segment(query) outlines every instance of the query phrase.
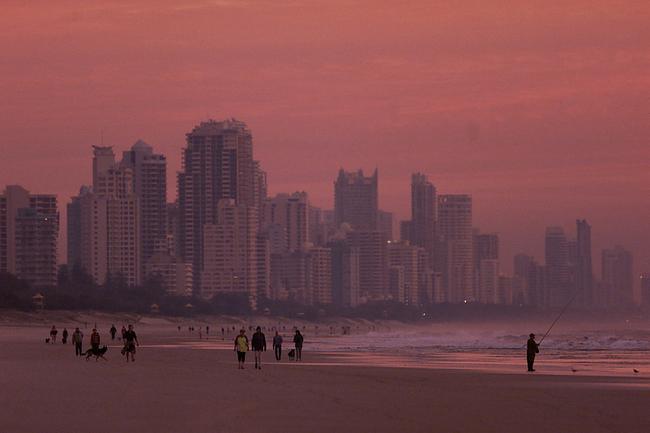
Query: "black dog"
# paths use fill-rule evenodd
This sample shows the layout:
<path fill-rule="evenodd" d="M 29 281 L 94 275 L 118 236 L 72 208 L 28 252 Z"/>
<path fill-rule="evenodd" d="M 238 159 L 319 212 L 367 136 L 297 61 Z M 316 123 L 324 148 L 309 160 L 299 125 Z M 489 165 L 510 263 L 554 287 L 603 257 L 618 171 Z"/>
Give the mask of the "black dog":
<path fill-rule="evenodd" d="M 103 356 L 107 351 L 107 346 L 103 346 L 95 350 L 92 347 L 82 354 L 86 356 L 86 360 L 88 360 L 91 356 L 95 356 L 96 357 L 96 361 L 100 358 L 104 359 L 106 361 L 108 360 Z"/>
<path fill-rule="evenodd" d="M 295 349 L 292 349 L 288 351 L 288 357 L 291 361 L 292 360 L 295 358 Z"/>

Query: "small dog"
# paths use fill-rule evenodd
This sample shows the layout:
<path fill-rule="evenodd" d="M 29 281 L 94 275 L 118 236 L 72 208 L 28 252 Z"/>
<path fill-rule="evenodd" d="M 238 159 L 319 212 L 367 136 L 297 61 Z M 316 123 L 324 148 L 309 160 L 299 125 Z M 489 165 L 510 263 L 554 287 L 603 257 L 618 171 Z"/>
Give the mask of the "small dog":
<path fill-rule="evenodd" d="M 45 338 L 45 343 L 48 344 L 50 343 L 50 338 Z"/>
<path fill-rule="evenodd" d="M 290 360 L 294 360 L 295 358 L 295 349 L 290 349 L 292 350 L 289 350 L 287 355 Z"/>
<path fill-rule="evenodd" d="M 95 356 L 96 360 L 96 361 L 100 358 L 104 359 L 106 361 L 108 360 L 103 356 L 107 351 L 107 345 L 106 347 L 105 345 L 96 350 L 90 349 L 89 349 L 85 352 L 82 354 L 86 356 L 86 360 L 88 360 L 91 356 Z"/>

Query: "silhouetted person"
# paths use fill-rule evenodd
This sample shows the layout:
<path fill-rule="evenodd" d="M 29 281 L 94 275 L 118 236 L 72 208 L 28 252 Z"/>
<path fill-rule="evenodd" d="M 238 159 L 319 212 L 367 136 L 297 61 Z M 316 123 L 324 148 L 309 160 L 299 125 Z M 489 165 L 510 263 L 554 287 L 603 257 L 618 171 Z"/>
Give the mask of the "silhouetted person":
<path fill-rule="evenodd" d="M 91 347 L 93 353 L 98 353 L 100 342 L 100 336 L 96 328 L 93 328 L 92 331 L 90 339 Z"/>
<path fill-rule="evenodd" d="M 117 331 L 116 327 L 113 324 L 110 329 L 110 333 L 112 341 L 113 340 L 115 340 L 115 338 Z"/>
<path fill-rule="evenodd" d="M 262 333 L 261 328 L 258 326 L 255 333 L 253 334 L 252 341 L 252 349 L 254 353 L 255 363 L 255 369 L 261 369 L 261 356 L 263 351 L 266 351 L 266 342 L 264 333 Z"/>
<path fill-rule="evenodd" d="M 298 329 L 296 329 L 296 330 L 293 341 L 295 346 L 295 353 L 296 361 L 300 361 L 301 359 L 301 353 L 304 339 L 302 335 Z"/>
<path fill-rule="evenodd" d="M 537 353 L 539 353 L 539 344 L 535 340 L 535 334 L 531 333 L 527 342 L 527 358 L 528 372 L 535 372 L 534 366 L 535 358 Z"/>
<path fill-rule="evenodd" d="M 76 356 L 82 356 L 83 352 L 82 348 L 83 334 L 78 327 L 77 327 L 72 335 L 72 343 L 74 344 L 75 348 L 75 352 Z"/>
<path fill-rule="evenodd" d="M 67 344 L 67 339 L 69 334 L 68 333 L 67 328 L 64 328 L 63 332 L 62 333 L 62 342 L 63 344 Z"/>
<path fill-rule="evenodd" d="M 273 345 L 275 357 L 277 361 L 281 361 L 282 348 L 282 344 L 283 340 L 281 334 L 280 336 L 277 330 L 273 339 Z"/>
<path fill-rule="evenodd" d="M 56 340 L 56 337 L 58 333 L 58 331 L 54 325 L 53 325 L 50 332 L 50 340 L 52 344 L 54 344 Z"/>
<path fill-rule="evenodd" d="M 139 347 L 139 342 L 136 334 L 133 328 L 133 325 L 129 325 L 129 327 L 125 334 L 124 340 L 125 340 L 124 350 L 126 357 L 126 361 L 129 362 L 129 354 L 133 363 L 135 361 L 134 356 L 136 352 L 136 343 Z"/>
<path fill-rule="evenodd" d="M 123 342 L 125 339 L 125 338 L 127 330 L 125 326 L 123 325 L 121 329 L 121 335 Z"/>

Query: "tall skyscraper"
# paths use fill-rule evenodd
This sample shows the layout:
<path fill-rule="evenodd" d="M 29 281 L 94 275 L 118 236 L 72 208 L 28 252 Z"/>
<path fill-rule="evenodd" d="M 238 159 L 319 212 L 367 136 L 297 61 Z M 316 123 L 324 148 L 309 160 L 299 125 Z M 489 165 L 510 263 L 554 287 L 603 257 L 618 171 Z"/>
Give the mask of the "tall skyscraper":
<path fill-rule="evenodd" d="M 202 297 L 209 299 L 216 295 L 223 294 L 240 294 L 247 297 L 252 306 L 255 307 L 257 292 L 257 258 L 255 253 L 257 248 L 257 228 L 256 224 L 257 214 L 255 208 L 236 204 L 235 199 L 221 199 L 218 203 L 215 223 L 205 224 L 203 228 L 204 243 L 203 264 L 200 291 Z"/>
<path fill-rule="evenodd" d="M 207 296 L 221 291 L 213 283 L 218 275 L 219 287 L 226 288 L 226 281 L 230 281 L 235 292 L 249 291 L 252 298 L 255 293 L 254 276 L 247 274 L 253 271 L 250 264 L 255 263 L 255 240 L 259 222 L 259 203 L 264 195 L 262 186 L 265 182 L 258 166 L 254 163 L 252 135 L 245 123 L 232 119 L 221 121 L 209 120 L 196 126 L 186 137 L 187 144 L 183 151 L 182 168 L 178 175 L 179 237 L 179 251 L 184 260 L 193 264 L 195 291 L 205 288 Z M 205 253 L 215 251 L 225 254 L 225 249 L 230 248 L 219 239 L 236 236 L 225 231 L 234 229 L 233 225 L 237 225 L 247 235 L 232 246 L 246 250 L 230 251 L 239 261 L 235 270 L 227 268 L 211 259 L 210 265 L 206 268 Z M 204 268 L 209 275 L 210 283 L 202 283 Z M 219 221 L 219 213 L 224 217 L 228 216 L 229 220 Z M 224 205 L 220 206 L 221 200 L 227 200 Z M 211 246 L 205 242 L 218 242 Z M 231 257 L 227 263 L 236 259 Z"/>
<path fill-rule="evenodd" d="M 414 306 L 420 305 L 420 271 L 419 267 L 420 263 L 420 258 L 419 256 L 421 248 L 416 246 L 411 245 L 407 242 L 389 242 L 387 246 L 388 264 L 389 268 L 397 267 L 401 268 L 401 278 L 403 285 L 403 292 L 399 291 L 392 293 L 393 299 L 404 304 Z"/>
<path fill-rule="evenodd" d="M 21 186 L 15 185 L 9 185 L 0 196 L 0 272 L 9 272 L 37 287 L 56 285 L 57 279 L 57 250 L 59 223 L 59 218 L 56 195 L 32 194 Z"/>
<path fill-rule="evenodd" d="M 365 230 L 378 230 L 378 173 L 376 169 L 371 177 L 365 177 L 362 170 L 355 172 L 346 172 L 341 169 L 335 182 L 335 223 L 338 228 L 343 223 L 349 223 L 354 229 Z"/>
<path fill-rule="evenodd" d="M 336 306 L 348 308 L 355 307 L 359 304 L 360 288 L 360 251 L 358 246 L 352 246 L 351 242 L 347 239 L 332 239 L 329 244 L 331 252 L 332 301 Z"/>
<path fill-rule="evenodd" d="M 378 210 L 377 217 L 377 230 L 381 231 L 384 233 L 387 240 L 394 240 L 393 219 L 393 213 L 388 211 Z"/>
<path fill-rule="evenodd" d="M 307 244 L 309 237 L 309 200 L 306 192 L 296 192 L 292 194 L 279 194 L 272 198 L 268 198 L 264 205 L 264 225 L 277 224 L 285 231 L 287 238 L 287 252 L 291 252 L 303 249 Z"/>
<path fill-rule="evenodd" d="M 568 242 L 562 227 L 546 227 L 545 242 L 545 261 L 547 276 L 546 282 L 549 297 L 548 301 L 550 306 L 558 307 L 567 303 L 571 297 L 569 282 L 569 259 Z"/>
<path fill-rule="evenodd" d="M 477 228 L 473 235 L 473 249 L 474 275 L 476 291 L 479 301 L 483 303 L 497 303 L 498 294 L 497 291 L 499 273 L 499 239 L 497 233 L 480 233 Z M 489 274 L 483 275 L 483 270 Z"/>
<path fill-rule="evenodd" d="M 134 192 L 138 200 L 141 245 L 140 250 L 140 265 L 144 274 L 145 263 L 157 252 L 164 252 L 168 249 L 166 235 L 167 235 L 166 224 L 167 215 L 166 160 L 165 156 L 153 153 L 153 148 L 142 140 L 138 140 L 129 151 L 124 151 L 121 166 L 130 168 L 133 173 Z"/>
<path fill-rule="evenodd" d="M 384 233 L 376 230 L 353 230 L 346 235 L 351 247 L 355 248 L 359 253 L 359 276 L 360 298 L 367 301 L 380 300 L 388 299 L 387 246 L 387 241 Z"/>
<path fill-rule="evenodd" d="M 634 291 L 633 258 L 631 252 L 620 246 L 609 249 L 602 250 L 602 263 L 601 267 L 603 288 L 604 292 L 602 298 L 603 306 L 608 307 L 628 307 L 634 305 Z"/>
<path fill-rule="evenodd" d="M 438 225 L 440 240 L 440 249 L 436 248 L 436 262 L 442 274 L 448 302 L 456 303 L 477 301 L 474 291 L 473 270 L 472 225 L 472 200 L 470 195 L 439 195 L 438 200 Z"/>
<path fill-rule="evenodd" d="M 641 305 L 646 309 L 650 307 L 650 272 L 646 273 L 640 274 L 641 303 Z"/>
<path fill-rule="evenodd" d="M 423 247 L 432 261 L 435 256 L 434 251 L 435 247 L 437 210 L 437 199 L 435 186 L 428 180 L 426 175 L 419 173 L 413 173 L 411 183 L 411 206 L 410 235 L 411 244 L 418 246 Z"/>
<path fill-rule="evenodd" d="M 539 265 L 533 257 L 523 254 L 517 254 L 514 258 L 514 267 L 513 284 L 516 291 L 513 295 L 513 302 L 519 304 L 524 304 L 534 306 L 543 306 L 548 305 L 548 297 L 545 288 L 546 271 L 544 267 Z"/>
<path fill-rule="evenodd" d="M 577 305 L 583 307 L 588 307 L 594 304 L 593 283 L 592 256 L 591 245 L 591 227 L 586 220 L 576 220 L 577 238 L 575 264 L 575 284 Z"/>

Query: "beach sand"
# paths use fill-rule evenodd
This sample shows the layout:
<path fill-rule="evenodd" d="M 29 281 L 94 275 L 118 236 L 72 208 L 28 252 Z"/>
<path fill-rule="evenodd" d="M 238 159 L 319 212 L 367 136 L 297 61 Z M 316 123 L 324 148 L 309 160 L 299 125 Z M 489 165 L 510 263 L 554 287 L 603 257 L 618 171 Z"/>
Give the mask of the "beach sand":
<path fill-rule="evenodd" d="M 627 377 L 609 377 L 521 374 L 426 368 L 377 367 L 358 360 L 347 365 L 343 357 L 311 352 L 307 343 L 303 362 L 275 362 L 271 349 L 265 353 L 263 371 L 254 370 L 250 353 L 247 370 L 238 370 L 229 337 L 223 342 L 214 327 L 208 341 L 176 330 L 175 325 L 150 323 L 136 326 L 142 345 L 138 350 L 135 363 L 126 363 L 119 353 L 119 342 L 109 343 L 108 362 L 75 358 L 72 344 L 45 345 L 44 339 L 49 327 L 40 325 L 0 328 L 0 432 L 66 433 L 71 432 L 233 432 L 392 432 L 590 432 L 647 433 L 650 429 L 650 388 L 648 381 Z M 103 340 L 108 343 L 108 333 L 103 329 Z M 84 329 L 88 341 L 90 332 Z"/>

